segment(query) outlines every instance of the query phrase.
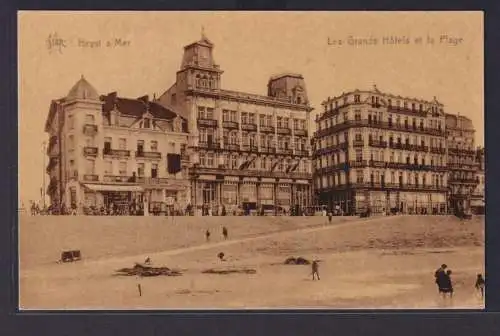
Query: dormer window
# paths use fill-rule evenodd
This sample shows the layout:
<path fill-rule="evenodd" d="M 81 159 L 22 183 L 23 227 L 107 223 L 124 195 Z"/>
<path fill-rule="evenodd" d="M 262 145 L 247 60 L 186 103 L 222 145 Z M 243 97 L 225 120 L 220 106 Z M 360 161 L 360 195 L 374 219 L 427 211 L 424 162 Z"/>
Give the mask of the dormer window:
<path fill-rule="evenodd" d="M 147 129 L 151 128 L 151 119 L 147 118 L 146 117 L 143 121 L 143 128 L 147 128 Z"/>

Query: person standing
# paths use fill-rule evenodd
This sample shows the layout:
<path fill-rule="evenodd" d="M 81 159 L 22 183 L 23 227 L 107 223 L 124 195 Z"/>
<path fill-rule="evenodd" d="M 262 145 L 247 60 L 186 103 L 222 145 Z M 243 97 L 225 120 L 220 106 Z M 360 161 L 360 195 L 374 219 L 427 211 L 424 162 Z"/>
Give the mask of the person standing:
<path fill-rule="evenodd" d="M 438 287 L 438 292 L 441 293 L 440 288 L 440 283 L 444 282 L 443 281 L 443 278 L 446 274 L 447 265 L 446 264 L 442 264 L 441 267 L 436 270 L 434 275 L 435 279 L 435 282 Z"/>
<path fill-rule="evenodd" d="M 207 228 L 205 235 L 206 237 L 206 238 L 207 243 L 210 239 L 210 232 Z"/>
<path fill-rule="evenodd" d="M 480 291 L 482 300 L 484 297 L 484 293 L 485 281 L 482 275 L 483 274 L 477 274 L 477 277 L 475 285 L 476 290 Z"/>
<path fill-rule="evenodd" d="M 222 231 L 224 239 L 227 240 L 228 236 L 228 231 L 226 227 L 224 225 Z"/>
<path fill-rule="evenodd" d="M 313 280 L 315 280 L 315 275 L 319 281 L 320 280 L 319 273 L 319 265 L 316 259 L 312 263 L 312 274 Z"/>

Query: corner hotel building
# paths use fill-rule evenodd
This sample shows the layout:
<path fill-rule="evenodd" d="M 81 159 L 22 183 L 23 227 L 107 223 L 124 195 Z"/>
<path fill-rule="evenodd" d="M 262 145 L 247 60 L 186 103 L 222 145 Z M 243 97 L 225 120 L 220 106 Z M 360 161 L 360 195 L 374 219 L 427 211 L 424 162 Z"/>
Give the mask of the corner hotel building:
<path fill-rule="evenodd" d="M 319 204 L 340 205 L 343 211 L 351 213 L 358 213 L 368 208 L 373 212 L 385 212 L 391 209 L 407 213 L 442 213 L 447 211 L 447 196 L 445 115 L 442 104 L 435 99 L 429 101 L 392 95 L 380 92 L 375 86 L 371 91 L 353 91 L 328 99 L 322 103 L 324 111 L 316 118 L 317 129 L 313 142 L 314 185 Z"/>
<path fill-rule="evenodd" d="M 261 95 L 222 89 L 223 72 L 213 57 L 214 44 L 203 35 L 200 41 L 184 46 L 184 53 L 180 69 L 177 73 L 175 83 L 159 97 L 158 103 L 177 112 L 187 120 L 190 135 L 188 147 L 192 165 L 189 169 L 189 178 L 191 182 L 191 203 L 196 206 L 207 205 L 223 205 L 230 211 L 240 206 L 250 209 L 257 209 L 264 205 L 277 205 L 287 210 L 294 206 L 306 206 L 310 204 L 312 195 L 310 149 L 310 114 L 312 110 L 309 104 L 304 78 L 299 74 L 288 73 L 272 77 L 268 80 L 267 95 Z"/>

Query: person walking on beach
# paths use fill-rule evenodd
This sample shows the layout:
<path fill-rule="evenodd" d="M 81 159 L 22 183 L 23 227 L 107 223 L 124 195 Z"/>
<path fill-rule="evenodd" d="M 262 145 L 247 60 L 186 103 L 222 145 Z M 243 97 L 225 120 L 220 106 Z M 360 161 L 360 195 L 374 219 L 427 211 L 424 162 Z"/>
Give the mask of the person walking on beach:
<path fill-rule="evenodd" d="M 319 273 L 319 265 L 316 259 L 312 263 L 312 274 L 313 280 L 315 280 L 315 275 L 319 281 L 320 280 Z"/>
<path fill-rule="evenodd" d="M 436 270 L 434 275 L 435 279 L 435 282 L 438 288 L 438 292 L 441 293 L 440 288 L 440 283 L 444 282 L 443 281 L 443 278 L 446 274 L 447 265 L 446 264 L 442 264 L 441 267 Z"/>
<path fill-rule="evenodd" d="M 330 212 L 332 211 L 328 212 L 328 219 L 330 225 L 332 221 L 332 212 Z"/>
<path fill-rule="evenodd" d="M 205 235 L 206 237 L 206 238 L 207 243 L 210 239 L 210 232 L 207 228 Z"/>
<path fill-rule="evenodd" d="M 485 281 L 482 275 L 483 274 L 477 274 L 477 279 L 475 285 L 476 290 L 479 291 L 480 291 L 482 300 L 484 297 L 484 293 Z"/>
<path fill-rule="evenodd" d="M 227 240 L 228 236 L 228 231 L 226 227 L 224 226 L 223 225 L 222 233 L 225 240 Z"/>

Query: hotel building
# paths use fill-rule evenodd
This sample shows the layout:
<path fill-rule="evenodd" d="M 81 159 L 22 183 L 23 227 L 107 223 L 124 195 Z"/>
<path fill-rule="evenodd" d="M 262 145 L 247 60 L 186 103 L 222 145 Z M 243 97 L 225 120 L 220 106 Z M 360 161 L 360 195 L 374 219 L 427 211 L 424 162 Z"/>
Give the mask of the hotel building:
<path fill-rule="evenodd" d="M 82 76 L 69 92 L 66 97 L 52 101 L 44 129 L 50 135 L 47 153 L 49 160 L 47 171 L 50 177 L 47 192 L 53 205 L 76 206 L 81 214 L 84 209 L 115 206 L 120 213 L 132 205 L 145 213 L 161 207 L 164 212 L 166 205 L 185 204 L 191 199 L 187 170 L 189 159 L 186 155 L 186 147 L 188 142 L 187 121 L 174 112 L 155 102 L 151 102 L 147 96 L 136 99 L 119 98 L 116 92 L 100 96 L 92 85 Z"/>
<path fill-rule="evenodd" d="M 158 98 L 157 102 L 166 108 L 175 110 L 188 121 L 190 134 L 188 148 L 193 165 L 188 169 L 191 186 L 191 203 L 199 208 L 203 205 L 223 206 L 229 211 L 242 207 L 246 209 L 271 209 L 276 205 L 286 210 L 293 206 L 308 206 L 311 201 L 310 114 L 313 109 L 309 104 L 304 78 L 299 74 L 288 73 L 270 78 L 267 85 L 267 95 L 262 95 L 222 89 L 223 72 L 213 59 L 214 44 L 203 35 L 201 40 L 185 46 L 181 67 L 176 76 L 176 82 Z"/>
<path fill-rule="evenodd" d="M 478 180 L 476 174 L 479 168 L 479 164 L 477 161 L 477 150 L 475 146 L 475 130 L 471 120 L 464 116 L 452 114 L 446 114 L 446 128 L 448 153 L 449 185 L 449 204 L 451 209 L 455 212 L 469 212 L 471 209 L 471 197 L 478 184 Z"/>
<path fill-rule="evenodd" d="M 446 204 L 448 185 L 446 170 L 446 149 L 445 116 L 442 104 L 435 99 L 429 101 L 383 93 L 375 87 L 370 91 L 355 90 L 326 100 L 322 103 L 323 111 L 316 119 L 317 130 L 313 142 L 314 185 L 318 202 L 331 206 L 340 206 L 342 210 L 348 213 L 359 213 L 370 209 L 372 213 L 395 211 L 406 213 L 443 213 L 447 211 Z"/>

